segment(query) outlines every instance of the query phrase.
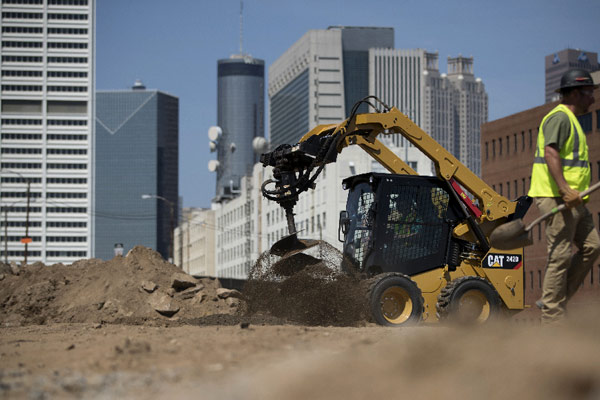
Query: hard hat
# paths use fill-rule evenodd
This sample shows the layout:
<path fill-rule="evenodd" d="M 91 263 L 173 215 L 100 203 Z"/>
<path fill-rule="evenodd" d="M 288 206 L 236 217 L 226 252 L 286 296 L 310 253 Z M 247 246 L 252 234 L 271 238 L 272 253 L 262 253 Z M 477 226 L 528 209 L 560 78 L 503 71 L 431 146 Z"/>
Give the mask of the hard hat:
<path fill-rule="evenodd" d="M 554 91 L 560 93 L 564 89 L 577 87 L 590 86 L 596 88 L 600 85 L 594 85 L 593 79 L 590 74 L 590 73 L 582 69 L 571 69 L 564 74 L 561 78 L 560 87 Z"/>

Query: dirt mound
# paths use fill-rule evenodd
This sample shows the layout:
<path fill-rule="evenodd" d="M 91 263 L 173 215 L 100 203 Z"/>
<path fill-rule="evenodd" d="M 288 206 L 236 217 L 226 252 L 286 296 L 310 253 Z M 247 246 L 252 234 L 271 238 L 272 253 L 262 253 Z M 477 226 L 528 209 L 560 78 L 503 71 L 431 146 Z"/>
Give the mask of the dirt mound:
<path fill-rule="evenodd" d="M 0 282 L 0 323 L 4 325 L 21 324 L 44 324 L 58 322 L 101 322 L 138 323 L 154 320 L 175 320 L 196 319 L 216 314 L 235 314 L 241 302 L 239 293 L 221 288 L 219 281 L 207 278 L 196 279 L 182 272 L 180 268 L 165 261 L 157 252 L 138 245 L 124 257 L 116 257 L 109 261 L 94 259 L 77 261 L 71 265 L 56 264 L 48 266 L 38 262 L 21 268 L 12 265 L 12 274 L 2 274 L 4 278 Z"/>
<path fill-rule="evenodd" d="M 351 272 L 341 252 L 322 240 L 318 245 L 304 252 L 282 258 L 266 252 L 261 255 L 250 272 L 248 281 L 245 285 L 243 293 L 247 302 L 247 314 L 266 312 L 275 317 L 298 323 L 315 326 L 355 326 L 364 324 L 367 315 L 365 294 L 358 276 Z"/>

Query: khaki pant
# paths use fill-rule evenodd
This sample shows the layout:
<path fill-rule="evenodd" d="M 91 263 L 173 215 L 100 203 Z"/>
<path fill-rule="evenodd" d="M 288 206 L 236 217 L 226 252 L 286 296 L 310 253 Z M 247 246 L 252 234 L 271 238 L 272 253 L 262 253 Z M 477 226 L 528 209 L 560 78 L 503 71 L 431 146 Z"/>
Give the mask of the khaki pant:
<path fill-rule="evenodd" d="M 547 267 L 543 283 L 542 298 L 544 305 L 542 309 L 542 322 L 550 322 L 558 320 L 564 316 L 568 300 L 574 295 L 593 265 L 600 252 L 600 239 L 597 231 L 594 226 L 592 217 L 585 205 L 582 204 L 574 208 L 558 213 L 546 220 L 546 233 L 548 257 L 547 262 Z M 564 202 L 559 198 L 535 198 L 536 204 L 541 213 L 545 213 Z M 573 256 L 572 252 L 572 243 L 574 243 L 578 250 Z"/>

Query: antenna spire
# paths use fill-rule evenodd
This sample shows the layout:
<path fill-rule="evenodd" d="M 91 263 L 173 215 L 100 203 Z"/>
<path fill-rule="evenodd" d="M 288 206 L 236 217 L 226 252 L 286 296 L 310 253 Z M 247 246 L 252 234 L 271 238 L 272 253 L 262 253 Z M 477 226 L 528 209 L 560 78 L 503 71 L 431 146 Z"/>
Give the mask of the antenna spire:
<path fill-rule="evenodd" d="M 243 0 L 240 0 L 240 32 L 239 45 L 239 49 L 240 55 L 243 55 Z"/>

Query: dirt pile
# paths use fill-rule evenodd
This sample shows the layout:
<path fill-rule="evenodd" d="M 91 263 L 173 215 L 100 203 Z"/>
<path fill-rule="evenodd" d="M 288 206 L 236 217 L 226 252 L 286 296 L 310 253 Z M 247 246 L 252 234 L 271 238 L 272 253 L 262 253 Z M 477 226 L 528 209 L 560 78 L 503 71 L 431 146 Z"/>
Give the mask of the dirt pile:
<path fill-rule="evenodd" d="M 194 278 L 182 272 L 180 268 L 165 261 L 157 252 L 138 245 L 124 257 L 116 257 L 108 262 L 96 259 L 82 260 L 68 266 L 57 264 L 49 266 L 38 263 L 19 268 L 13 265 L 10 272 L 5 268 L 1 274 L 3 278 L 0 282 L 0 325 L 43 324 L 62 322 L 103 322 L 140 323 L 150 320 L 191 320 L 218 314 L 235 314 L 241 303 L 239 292 L 221 288 L 218 280 Z"/>
<path fill-rule="evenodd" d="M 266 252 L 261 255 L 250 272 L 248 281 L 245 285 L 243 293 L 246 300 L 249 314 L 265 312 L 279 318 L 298 323 L 315 326 L 355 326 L 364 324 L 367 316 L 365 291 L 358 276 L 350 272 L 341 252 L 322 240 L 318 245 L 304 252 L 282 258 Z"/>

